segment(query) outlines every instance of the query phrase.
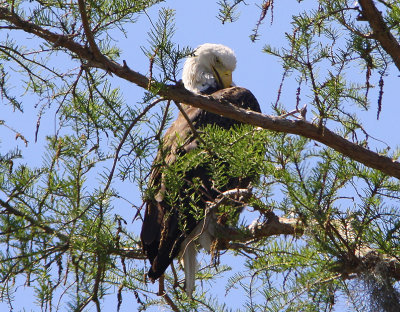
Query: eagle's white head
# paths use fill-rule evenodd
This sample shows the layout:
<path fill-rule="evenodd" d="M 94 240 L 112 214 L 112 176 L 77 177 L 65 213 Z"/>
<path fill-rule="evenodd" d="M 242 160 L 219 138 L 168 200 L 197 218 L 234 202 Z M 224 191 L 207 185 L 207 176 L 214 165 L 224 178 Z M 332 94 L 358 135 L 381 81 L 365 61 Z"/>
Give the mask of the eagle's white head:
<path fill-rule="evenodd" d="M 196 48 L 193 55 L 186 59 L 184 66 L 182 78 L 185 88 L 196 93 L 209 93 L 214 91 L 232 86 L 232 73 L 236 66 L 236 58 L 233 50 L 223 45 L 219 44 L 205 43 Z"/>

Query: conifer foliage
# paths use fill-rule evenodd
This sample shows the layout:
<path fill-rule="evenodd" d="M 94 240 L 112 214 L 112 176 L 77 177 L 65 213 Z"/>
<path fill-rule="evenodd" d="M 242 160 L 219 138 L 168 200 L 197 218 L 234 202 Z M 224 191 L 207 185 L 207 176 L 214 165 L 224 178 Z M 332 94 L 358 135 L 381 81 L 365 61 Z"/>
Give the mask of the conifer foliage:
<path fill-rule="evenodd" d="M 195 95 L 184 89 L 179 80 L 182 60 L 194 51 L 184 43 L 174 42 L 175 12 L 160 5 L 160 1 L 123 0 L 111 1 L 74 0 L 24 1 L 0 0 L 0 111 L 10 112 L 0 116 L 0 300 L 14 310 L 15 299 L 25 287 L 32 288 L 35 305 L 25 308 L 46 311 L 102 311 L 104 302 L 111 296 L 116 297 L 115 312 L 133 304 L 141 311 L 152 307 L 177 311 L 229 311 L 233 308 L 245 311 L 331 311 L 344 302 L 351 311 L 400 311 L 400 182 L 399 147 L 386 145 L 365 129 L 361 113 L 372 111 L 378 119 L 389 106 L 384 82 L 400 75 L 400 3 L 394 0 L 315 1 L 293 16 L 281 46 L 272 45 L 262 35 L 269 23 L 280 22 L 277 1 L 252 1 L 260 8 L 248 41 L 266 40 L 262 53 L 271 54 L 282 67 L 281 83 L 272 106 L 273 116 L 246 112 L 208 97 Z M 239 178 L 251 174 L 254 178 L 249 189 L 228 191 L 209 205 L 221 222 L 211 254 L 202 260 L 193 297 L 187 298 L 184 291 L 183 271 L 177 261 L 155 285 L 146 281 L 147 265 L 140 244 L 139 235 L 143 212 L 138 199 L 122 193 L 122 185 L 137 189 L 137 196 L 155 196 L 147 184 L 152 161 L 173 118 L 175 103 L 185 103 L 247 123 L 230 131 L 208 126 L 198 132 L 200 148 L 187 154 L 164 171 L 169 187 L 168 201 L 177 202 L 182 173 L 201 164 L 211 167 L 213 184 L 224 185 L 227 174 Z M 120 57 L 122 51 L 115 39 L 126 34 L 128 26 L 154 6 L 159 10 L 158 19 L 151 20 L 147 44 L 141 50 L 148 60 L 148 72 L 144 75 Z M 237 1 L 218 1 L 219 11 L 212 12 L 223 24 L 236 22 L 249 3 Z M 117 86 L 125 84 L 142 88 L 142 97 L 133 99 Z M 240 292 L 244 306 L 232 307 L 223 295 Z M 13 116 L 30 121 L 33 134 L 29 140 L 24 124 L 14 125 Z M 296 93 L 288 104 L 285 87 L 288 83 L 297 85 Z M 210 292 L 217 283 L 226 287 L 218 296 Z M 237 206 L 245 207 L 245 212 L 238 216 Z M 356 70 L 364 74 L 361 78 L 351 74 Z M 190 209 L 201 218 L 195 204 Z M 14 141 L 4 141 L 12 133 Z"/>

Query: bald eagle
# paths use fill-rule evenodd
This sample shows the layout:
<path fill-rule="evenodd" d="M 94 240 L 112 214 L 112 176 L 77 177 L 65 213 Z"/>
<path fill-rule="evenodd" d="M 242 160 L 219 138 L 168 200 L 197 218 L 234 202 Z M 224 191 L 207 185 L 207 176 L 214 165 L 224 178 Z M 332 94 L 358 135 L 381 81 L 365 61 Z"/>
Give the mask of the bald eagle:
<path fill-rule="evenodd" d="M 186 292 L 190 298 L 194 289 L 196 266 L 196 244 L 209 251 L 215 236 L 214 230 L 215 218 L 204 219 L 207 203 L 212 202 L 222 192 L 235 188 L 246 188 L 251 180 L 228 177 L 226 185 L 219 189 L 215 189 L 208 166 L 200 165 L 185 172 L 183 185 L 179 191 L 179 201 L 175 206 L 167 199 L 168 185 L 165 180 L 163 169 L 174 164 L 178 158 L 199 147 L 198 138 L 192 129 L 201 129 L 208 125 L 215 125 L 228 130 L 239 122 L 187 105 L 183 105 L 185 114 L 180 113 L 175 121 L 166 132 L 151 170 L 148 187 L 151 191 L 145 200 L 146 209 L 141 234 L 143 250 L 150 262 L 151 266 L 148 272 L 148 276 L 152 282 L 161 276 L 176 257 L 180 257 L 184 264 Z M 216 99 L 225 100 L 242 108 L 260 112 L 259 104 L 251 92 L 246 89 L 238 87 L 232 87 L 232 73 L 236 66 L 236 58 L 234 52 L 229 48 L 223 45 L 206 43 L 195 49 L 194 54 L 188 57 L 184 65 L 182 79 L 185 87 L 194 93 L 210 95 Z M 194 205 L 203 212 L 202 218 L 194 216 L 190 208 Z M 194 181 L 201 187 L 193 188 Z"/>

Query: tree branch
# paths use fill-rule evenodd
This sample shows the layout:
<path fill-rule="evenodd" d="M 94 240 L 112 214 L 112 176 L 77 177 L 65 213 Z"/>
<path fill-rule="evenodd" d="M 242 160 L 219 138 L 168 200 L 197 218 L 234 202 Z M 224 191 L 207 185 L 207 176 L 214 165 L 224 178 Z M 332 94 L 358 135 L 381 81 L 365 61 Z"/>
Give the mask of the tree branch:
<path fill-rule="evenodd" d="M 114 174 L 116 168 L 117 162 L 119 159 L 119 154 L 128 136 L 135 125 L 146 115 L 149 110 L 155 106 L 155 105 L 164 100 L 163 98 L 158 98 L 144 108 L 142 112 L 136 116 L 136 117 L 127 128 L 124 133 L 122 138 L 115 152 L 114 159 L 112 167 L 108 176 L 107 182 L 103 192 L 105 195 L 111 184 Z"/>
<path fill-rule="evenodd" d="M 358 0 L 361 7 L 363 17 L 368 20 L 369 24 L 373 31 L 373 35 L 375 39 L 379 41 L 385 51 L 390 55 L 400 72 L 400 45 L 399 43 L 390 31 L 382 16 L 381 12 L 377 9 L 372 0 Z"/>
<path fill-rule="evenodd" d="M 217 101 L 209 96 L 196 95 L 179 86 L 169 86 L 163 95 L 166 98 L 170 98 L 211 112 L 249 124 L 273 131 L 295 134 L 320 142 L 342 154 L 371 168 L 379 170 L 388 175 L 400 179 L 400 163 L 390 158 L 371 151 L 357 144 L 353 143 L 338 135 L 323 126 L 318 126 L 303 120 L 294 120 L 282 119 L 281 117 L 271 116 L 243 109 L 226 102 L 221 99 Z"/>
<path fill-rule="evenodd" d="M 92 31 L 90 27 L 90 23 L 88 18 L 86 10 L 85 1 L 83 0 L 78 0 L 79 8 L 80 13 L 83 27 L 85 32 L 86 37 L 89 43 L 90 48 L 95 58 L 99 61 L 104 61 L 105 57 L 101 52 L 98 47 L 95 41 Z"/>
<path fill-rule="evenodd" d="M 215 248 L 220 250 L 229 249 L 232 244 L 229 242 L 240 243 L 250 243 L 255 240 L 278 235 L 290 235 L 300 237 L 307 232 L 300 220 L 296 218 L 290 218 L 278 217 L 271 211 L 266 214 L 268 220 L 262 223 L 254 222 L 245 231 L 217 224 L 217 228 L 218 244 Z M 375 249 L 365 246 L 360 246 L 352 254 L 347 254 L 347 258 L 339 260 L 333 268 L 333 271 L 342 274 L 343 278 L 352 278 L 369 270 L 374 270 L 375 267 L 382 266 L 386 268 L 389 275 L 397 281 L 400 281 L 400 261 L 396 258 L 382 253 Z M 349 235 L 345 235 L 348 231 L 353 232 L 350 228 L 343 229 L 337 228 L 339 237 L 343 236 L 347 237 Z M 241 246 L 240 249 L 246 248 Z"/>
<path fill-rule="evenodd" d="M 320 142 L 329 147 L 346 156 L 363 164 L 368 167 L 379 170 L 388 175 L 400 179 L 400 163 L 390 158 L 371 151 L 361 146 L 351 142 L 329 130 L 329 129 L 323 126 L 318 126 L 303 120 L 288 120 L 280 117 L 270 116 L 255 112 L 239 108 L 223 100 L 223 92 L 218 100 L 209 96 L 197 95 L 185 89 L 180 83 L 176 85 L 167 85 L 158 92 L 160 96 L 168 100 L 172 100 L 194 106 L 211 112 L 217 114 L 249 124 L 273 131 L 295 134 Z M 43 39 L 57 46 L 60 46 L 74 53 L 80 58 L 88 62 L 88 65 L 108 71 L 123 79 L 131 82 L 145 89 L 149 87 L 149 79 L 143 75 L 130 69 L 125 63 L 123 66 L 109 59 L 104 56 L 103 61 L 93 60 L 91 51 L 77 43 L 69 36 L 59 35 L 27 21 L 22 20 L 19 16 L 5 8 L 0 8 L 0 18 L 7 21 L 25 31 L 34 34 Z"/>
<path fill-rule="evenodd" d="M 0 206 L 1 206 L 5 209 L 7 213 L 24 218 L 26 220 L 31 224 L 36 227 L 40 228 L 46 233 L 54 235 L 64 242 L 69 242 L 69 238 L 65 235 L 54 229 L 38 221 L 34 218 L 13 207 L 7 202 L 0 199 Z"/>
<path fill-rule="evenodd" d="M 255 240 L 280 235 L 291 235 L 299 237 L 305 233 L 305 229 L 300 220 L 295 218 L 278 217 L 271 211 L 266 213 L 267 221 L 262 223 L 254 222 L 245 231 L 217 224 L 216 232 L 219 239 L 218 246 L 215 247 L 220 250 L 229 248 L 229 242 L 242 243 L 248 243 Z M 365 271 L 365 268 L 371 269 L 378 265 L 385 265 L 389 272 L 390 276 L 397 280 L 400 280 L 400 260 L 381 253 L 376 250 L 366 246 L 362 246 L 355 251 L 355 259 L 358 261 L 339 261 L 333 271 L 343 274 L 345 278 L 351 278 L 355 274 L 359 274 Z M 33 225 L 43 229 L 47 233 L 55 235 L 61 240 L 68 243 L 69 237 L 50 227 L 42 224 L 30 216 L 14 208 L 8 203 L 0 199 L 0 204 L 8 213 L 25 218 L 28 221 Z M 111 248 L 108 249 L 108 253 L 131 259 L 147 259 L 142 251 L 135 248 Z M 224 196 L 213 205 L 218 206 L 230 196 L 239 194 L 244 196 L 248 195 L 245 190 L 237 189 L 222 193 Z M 160 294 L 167 300 L 168 300 L 163 293 Z"/>
<path fill-rule="evenodd" d="M 162 275 L 159 279 L 159 290 L 157 295 L 163 297 L 167 304 L 171 307 L 172 311 L 176 312 L 180 312 L 179 308 L 178 308 L 165 290 L 164 281 L 164 275 Z"/>
<path fill-rule="evenodd" d="M 397 281 L 400 281 L 400 262 L 397 258 L 388 256 L 370 248 L 362 248 L 359 252 L 357 258 L 359 261 L 355 263 L 350 261 L 342 262 L 344 261 L 339 261 L 336 268 L 334 268 L 334 271 L 342 274 L 343 278 L 350 279 L 365 273 L 373 271 L 378 267 L 385 267 L 387 272 L 390 277 Z"/>
<path fill-rule="evenodd" d="M 7 202 L 0 199 L 0 206 L 4 208 L 7 213 L 23 218 L 28 221 L 31 225 L 42 229 L 45 233 L 53 235 L 59 238 L 63 242 L 69 244 L 71 237 L 47 225 L 43 224 L 43 222 L 39 221 L 27 214 L 17 209 L 12 206 Z M 146 259 L 146 258 L 141 249 L 133 248 L 118 248 L 113 246 L 108 248 L 107 252 L 110 254 L 119 256 L 131 259 Z"/>

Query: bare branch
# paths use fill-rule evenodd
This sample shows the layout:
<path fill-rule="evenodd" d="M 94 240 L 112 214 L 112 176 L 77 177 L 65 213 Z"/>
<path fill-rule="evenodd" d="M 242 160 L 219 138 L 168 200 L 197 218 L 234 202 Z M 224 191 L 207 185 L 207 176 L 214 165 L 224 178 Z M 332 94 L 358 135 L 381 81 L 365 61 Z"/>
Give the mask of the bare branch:
<path fill-rule="evenodd" d="M 266 222 L 261 223 L 255 222 L 248 227 L 247 231 L 239 230 L 235 228 L 228 227 L 217 224 L 217 236 L 222 238 L 222 240 L 218 249 L 225 249 L 226 243 L 228 241 L 232 241 L 238 243 L 247 243 L 255 240 L 272 236 L 283 235 L 288 235 L 301 236 L 304 232 L 304 228 L 299 220 L 294 218 L 277 217 L 273 212 L 268 212 L 267 215 L 268 218 Z"/>

